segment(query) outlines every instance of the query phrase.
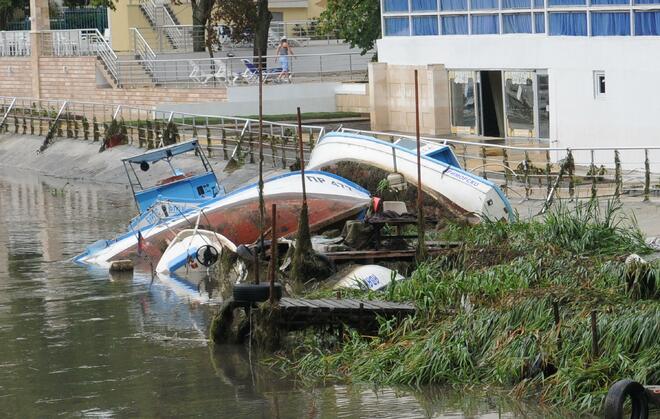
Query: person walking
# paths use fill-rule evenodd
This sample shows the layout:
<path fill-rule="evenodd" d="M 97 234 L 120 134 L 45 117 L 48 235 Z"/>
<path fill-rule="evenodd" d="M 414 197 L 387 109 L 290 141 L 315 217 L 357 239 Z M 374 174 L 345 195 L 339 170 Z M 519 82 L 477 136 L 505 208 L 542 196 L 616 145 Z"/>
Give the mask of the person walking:
<path fill-rule="evenodd" d="M 286 81 L 290 82 L 290 60 L 289 56 L 293 56 L 294 54 L 292 49 L 289 45 L 286 37 L 282 37 L 278 46 L 276 50 L 276 54 L 279 64 L 282 69 L 281 73 L 276 80 L 280 81 L 284 78 L 286 78 Z"/>

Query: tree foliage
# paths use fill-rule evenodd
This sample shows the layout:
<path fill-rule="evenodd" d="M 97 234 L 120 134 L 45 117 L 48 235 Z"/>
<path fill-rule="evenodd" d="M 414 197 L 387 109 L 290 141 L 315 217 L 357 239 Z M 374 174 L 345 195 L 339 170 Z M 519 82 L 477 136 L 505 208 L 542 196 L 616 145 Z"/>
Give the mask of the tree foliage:
<path fill-rule="evenodd" d="M 9 22 L 13 21 L 13 20 L 22 18 L 23 12 L 27 6 L 27 0 L 0 0 L 0 30 L 7 30 Z"/>
<path fill-rule="evenodd" d="M 232 32 L 231 34 L 232 40 L 236 42 L 245 40 L 254 42 L 253 53 L 255 57 L 260 55 L 267 56 L 267 45 L 269 26 L 272 19 L 272 14 L 268 9 L 268 0 L 223 0 L 218 2 L 213 15 L 213 22 L 222 22 L 231 27 Z"/>
<path fill-rule="evenodd" d="M 360 48 L 363 55 L 374 48 L 375 42 L 380 36 L 381 32 L 380 5 L 378 0 L 328 0 L 327 9 L 321 13 L 320 20 L 320 30 L 324 33 L 331 33 L 336 31 L 339 37 L 350 43 L 351 47 L 356 47 Z"/>

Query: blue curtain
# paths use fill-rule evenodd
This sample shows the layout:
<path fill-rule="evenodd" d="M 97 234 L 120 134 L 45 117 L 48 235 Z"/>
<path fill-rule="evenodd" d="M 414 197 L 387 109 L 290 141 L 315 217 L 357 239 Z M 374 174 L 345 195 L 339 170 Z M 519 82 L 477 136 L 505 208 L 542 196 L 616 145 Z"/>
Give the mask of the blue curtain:
<path fill-rule="evenodd" d="M 458 10 L 467 10 L 467 0 L 440 0 L 441 2 L 441 10 L 445 11 Z"/>
<path fill-rule="evenodd" d="M 544 0 L 534 0 L 534 7 L 537 8 L 544 8 Z"/>
<path fill-rule="evenodd" d="M 412 2 L 411 6 L 413 11 L 433 11 L 437 10 L 437 4 L 436 0 L 412 0 Z"/>
<path fill-rule="evenodd" d="M 409 36 L 409 22 L 408 17 L 385 17 L 385 36 Z"/>
<path fill-rule="evenodd" d="M 544 13 L 534 13 L 535 27 L 535 33 L 541 33 L 541 34 L 545 33 L 545 18 Z"/>
<path fill-rule="evenodd" d="M 497 9 L 498 7 L 498 1 L 496 0 L 471 0 L 471 9 L 475 10 L 484 9 Z"/>
<path fill-rule="evenodd" d="M 637 4 L 656 4 L 660 3 L 660 0 L 635 0 L 634 3 Z"/>
<path fill-rule="evenodd" d="M 548 0 L 548 5 L 551 6 L 562 6 L 569 5 L 567 6 L 574 5 L 584 5 L 586 4 L 586 0 Z"/>
<path fill-rule="evenodd" d="M 499 34 L 498 25 L 498 15 L 472 15 L 472 34 Z"/>
<path fill-rule="evenodd" d="M 408 0 L 384 0 L 383 6 L 384 8 L 384 12 L 393 12 L 408 11 Z"/>
<path fill-rule="evenodd" d="M 635 12 L 635 35 L 640 35 L 644 36 L 653 35 L 660 35 L 660 12 L 656 11 L 652 11 L 650 12 Z"/>
<path fill-rule="evenodd" d="M 591 12 L 591 26 L 592 36 L 626 36 L 630 35 L 630 14 L 627 12 Z"/>
<path fill-rule="evenodd" d="M 571 12 L 567 12 L 565 13 L 550 13 L 549 19 L 550 35 L 587 36 L 587 22 L 586 13 L 582 12 L 577 13 Z"/>
<path fill-rule="evenodd" d="M 459 35 L 468 34 L 468 23 L 467 16 L 463 15 L 458 16 L 442 16 L 442 31 L 443 35 Z"/>
<path fill-rule="evenodd" d="M 503 14 L 503 33 L 532 33 L 532 23 L 531 14 Z"/>
<path fill-rule="evenodd" d="M 613 4 L 626 5 L 630 4 L 630 0 L 591 0 L 591 4 L 594 5 L 611 5 Z"/>
<path fill-rule="evenodd" d="M 437 16 L 413 16 L 412 20 L 413 28 L 412 34 L 417 36 L 432 35 L 438 35 L 438 20 Z"/>
<path fill-rule="evenodd" d="M 504 9 L 525 8 L 529 9 L 531 7 L 530 4 L 530 0 L 502 0 L 502 8 Z"/>

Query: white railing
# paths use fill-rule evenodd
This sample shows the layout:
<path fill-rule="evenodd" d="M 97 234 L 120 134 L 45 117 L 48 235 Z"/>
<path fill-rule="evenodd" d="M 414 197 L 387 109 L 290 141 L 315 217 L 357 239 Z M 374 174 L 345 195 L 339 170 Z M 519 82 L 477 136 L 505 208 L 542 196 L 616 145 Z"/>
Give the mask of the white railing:
<path fill-rule="evenodd" d="M 163 28 L 166 35 L 177 50 L 185 47 L 186 43 L 186 33 L 179 24 L 178 26 L 163 2 L 151 0 L 140 1 L 140 6 L 148 17 L 155 29 L 159 28 Z"/>
<path fill-rule="evenodd" d="M 31 54 L 30 35 L 29 31 L 0 31 L 0 57 L 5 56 L 28 56 Z"/>
<path fill-rule="evenodd" d="M 652 193 L 660 193 L 660 146 L 582 147 L 572 147 L 568 148 L 550 147 L 548 140 L 534 139 L 519 140 L 533 145 L 518 146 L 422 136 L 421 140 L 451 146 L 463 168 L 481 176 L 495 181 L 510 195 L 532 199 L 548 199 L 549 194 L 554 193 L 573 198 L 588 198 L 592 196 L 604 197 L 624 194 L 648 196 Z M 346 132 L 371 136 L 391 142 L 401 139 L 407 140 L 414 144 L 415 136 L 398 133 L 341 128 L 341 132 Z M 572 167 L 564 171 L 562 179 L 558 179 L 560 168 L 569 160 L 573 161 Z M 558 187 L 551 192 L 556 182 Z"/>
<path fill-rule="evenodd" d="M 11 100 L 10 101 L 4 100 L 0 100 L 0 132 L 5 122 L 7 117 L 11 111 L 16 102 L 16 98 L 11 98 Z"/>
<path fill-rule="evenodd" d="M 143 59 L 117 62 L 120 69 L 122 86 L 144 85 L 144 73 L 140 68 L 149 68 L 154 82 L 163 85 L 192 86 L 217 85 L 241 85 L 258 83 L 258 72 L 253 64 L 253 57 L 224 57 L 212 59 L 182 59 L 164 60 Z M 280 56 L 266 56 L 267 67 L 263 78 L 266 83 L 277 83 L 321 81 L 357 81 L 366 80 L 369 56 L 363 56 L 356 52 L 348 53 L 314 54 L 304 54 L 289 56 L 289 71 L 287 76 L 281 69 Z"/>
<path fill-rule="evenodd" d="M 132 27 L 133 43 L 135 56 L 140 58 L 142 66 L 149 71 L 153 75 L 155 71 L 155 67 L 154 62 L 157 58 L 155 53 L 146 41 L 138 29 Z M 126 75 L 122 74 L 122 78 L 126 79 Z M 118 67 L 121 69 L 121 62 Z"/>

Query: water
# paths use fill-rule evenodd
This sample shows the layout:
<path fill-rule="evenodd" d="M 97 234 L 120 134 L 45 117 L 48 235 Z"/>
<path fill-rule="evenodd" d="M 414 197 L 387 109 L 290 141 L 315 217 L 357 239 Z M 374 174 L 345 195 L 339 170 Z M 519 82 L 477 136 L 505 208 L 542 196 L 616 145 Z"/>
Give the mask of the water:
<path fill-rule="evenodd" d="M 502 413 L 529 409 L 488 395 L 467 396 L 455 391 L 431 390 L 423 392 L 390 388 L 378 389 L 338 385 L 310 388 L 283 378 L 250 359 L 246 348 L 233 346 L 212 347 L 205 339 L 212 308 L 195 302 L 190 293 L 176 291 L 145 273 L 136 273 L 135 277 L 110 277 L 109 273 L 76 266 L 68 260 L 90 242 L 118 234 L 134 212 L 130 192 L 116 186 L 109 190 L 98 185 L 74 183 L 22 173 L 2 172 L 0 176 L 0 412 L 9 417 L 138 417 L 204 416 L 242 418 L 271 417 L 293 418 L 338 417 L 498 417 Z"/>

